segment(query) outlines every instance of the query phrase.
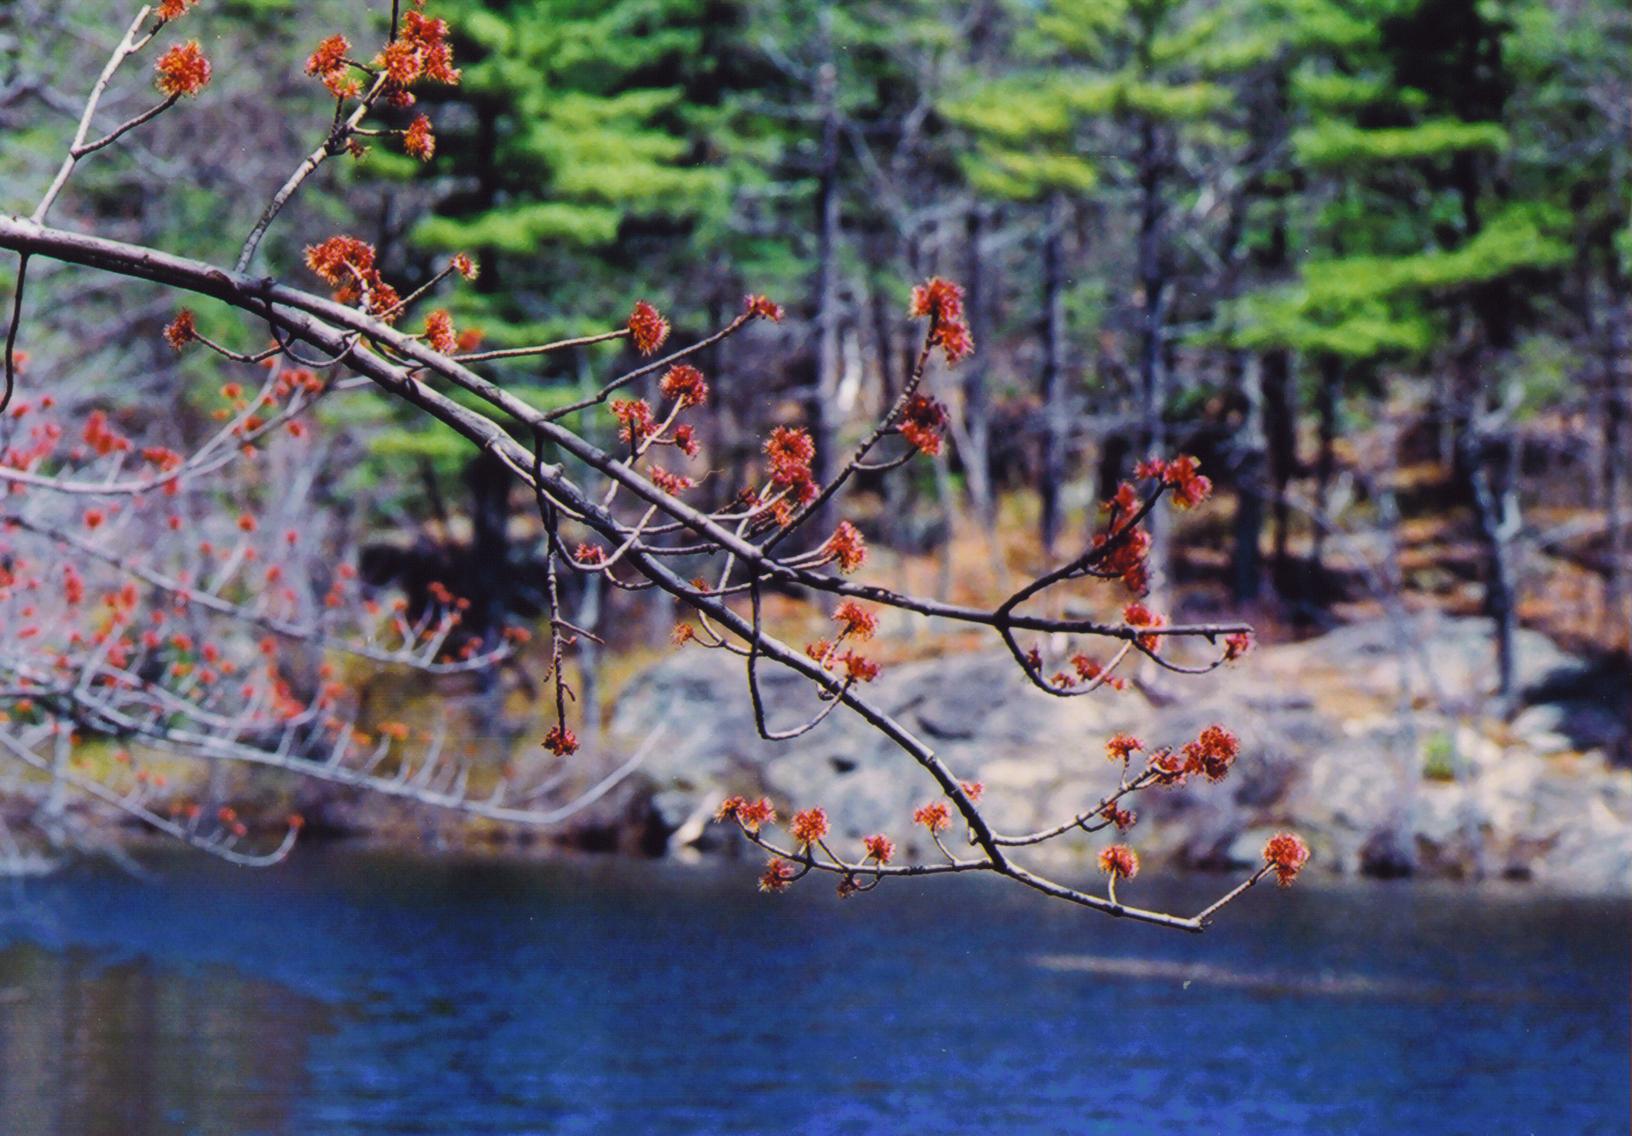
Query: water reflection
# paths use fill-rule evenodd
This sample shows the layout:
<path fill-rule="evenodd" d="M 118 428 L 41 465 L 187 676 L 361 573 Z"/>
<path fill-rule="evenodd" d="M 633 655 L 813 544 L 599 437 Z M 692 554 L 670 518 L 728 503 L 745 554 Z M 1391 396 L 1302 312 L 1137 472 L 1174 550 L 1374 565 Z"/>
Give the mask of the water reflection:
<path fill-rule="evenodd" d="M 227 872 L 193 859 L 167 865 L 153 885 L 106 873 L 82 873 L 29 884 L 36 917 L 0 928 L 0 1132 L 6 1136 L 177 1133 L 426 1134 L 810 1132 L 1424 1132 L 1486 1136 L 1496 1116 L 1518 1131 L 1624 1134 L 1627 1109 L 1629 904 L 1417 885 L 1336 885 L 1257 895 L 1204 937 L 1091 918 L 1000 886 L 910 886 L 841 904 L 824 888 L 768 899 L 752 893 L 751 870 L 698 871 L 604 860 L 568 865 L 478 864 L 315 851 L 272 873 Z M 1141 899 L 1192 910 L 1218 881 L 1153 878 Z"/>
<path fill-rule="evenodd" d="M 30 944 L 0 951 L 0 1133 L 77 1136 L 175 1131 L 219 1132 L 286 1131 L 310 1087 L 306 1073 L 313 1035 L 326 1030 L 327 1008 L 280 985 L 246 978 L 223 968 L 173 969 L 145 960 L 107 964 L 85 949 L 53 952 Z"/>

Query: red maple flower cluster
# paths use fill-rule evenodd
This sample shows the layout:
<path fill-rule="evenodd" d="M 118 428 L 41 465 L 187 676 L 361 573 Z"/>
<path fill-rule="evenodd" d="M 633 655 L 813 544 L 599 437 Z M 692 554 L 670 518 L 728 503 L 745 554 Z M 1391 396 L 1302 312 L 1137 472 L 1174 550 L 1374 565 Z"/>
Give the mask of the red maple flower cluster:
<path fill-rule="evenodd" d="M 450 313 L 444 309 L 436 309 L 426 315 L 424 338 L 433 349 L 444 354 L 452 354 L 458 349 L 458 340 Z"/>
<path fill-rule="evenodd" d="M 179 351 L 197 338 L 195 317 L 191 310 L 182 309 L 164 329 L 162 338 L 175 350 Z"/>
<path fill-rule="evenodd" d="M 373 246 L 353 236 L 338 235 L 305 249 L 306 266 L 334 289 L 334 298 L 341 303 L 350 303 L 365 297 L 369 312 L 390 319 L 398 306 L 399 296 L 395 288 L 383 280 L 376 265 L 377 254 Z"/>
<path fill-rule="evenodd" d="M 1225 640 L 1225 653 L 1224 658 L 1226 662 L 1232 662 L 1246 655 L 1252 647 L 1252 640 L 1250 635 L 1244 632 L 1239 632 L 1228 635 Z"/>
<path fill-rule="evenodd" d="M 767 296 L 760 294 L 751 294 L 745 297 L 744 312 L 748 316 L 766 319 L 775 322 L 780 322 L 785 315 L 782 306 L 771 301 Z"/>
<path fill-rule="evenodd" d="M 853 682 L 869 683 L 875 680 L 882 671 L 879 664 L 853 652 L 847 652 L 841 659 L 847 679 Z"/>
<path fill-rule="evenodd" d="M 543 747 L 557 757 L 571 755 L 577 751 L 579 744 L 574 732 L 563 725 L 558 724 L 549 730 L 542 743 Z"/>
<path fill-rule="evenodd" d="M 1113 844 L 1101 851 L 1098 858 L 1099 869 L 1114 878 L 1132 879 L 1137 876 L 1140 866 L 1139 856 L 1132 848 L 1124 844 Z"/>
<path fill-rule="evenodd" d="M 662 377 L 659 386 L 664 396 L 679 403 L 682 407 L 699 406 L 706 401 L 709 391 L 708 385 L 702 372 L 692 365 L 682 363 L 670 368 Z"/>
<path fill-rule="evenodd" d="M 863 844 L 867 858 L 875 861 L 880 864 L 887 864 L 894 855 L 895 845 L 888 837 L 882 834 L 874 834 L 863 838 Z"/>
<path fill-rule="evenodd" d="M 1263 849 L 1263 858 L 1273 868 L 1280 886 L 1285 887 L 1290 885 L 1309 859 L 1310 853 L 1304 841 L 1295 834 L 1283 832 L 1271 837 Z"/>
<path fill-rule="evenodd" d="M 769 861 L 759 880 L 758 887 L 761 892 L 769 894 L 779 893 L 788 890 L 796 876 L 796 870 L 793 864 L 779 857 L 774 857 Z"/>
<path fill-rule="evenodd" d="M 671 496 L 676 496 L 694 487 L 695 483 L 690 477 L 668 471 L 661 467 L 653 465 L 650 469 L 648 475 L 653 484 Z"/>
<path fill-rule="evenodd" d="M 170 98 L 196 95 L 211 79 L 212 67 L 195 39 L 171 48 L 158 57 L 155 63 L 155 84 L 161 93 Z"/>
<path fill-rule="evenodd" d="M 822 545 L 821 554 L 837 561 L 841 572 L 847 574 L 855 572 L 864 564 L 866 556 L 866 542 L 860 531 L 850 521 L 841 521 L 830 538 Z"/>
<path fill-rule="evenodd" d="M 1092 546 L 1098 552 L 1096 568 L 1101 575 L 1119 577 L 1132 593 L 1141 596 L 1148 588 L 1147 556 L 1151 545 L 1150 533 L 1141 527 L 1128 528 L 1124 519 L 1122 527 L 1094 535 Z M 1113 525 L 1120 519 L 1131 517 L 1138 510 L 1139 500 L 1133 486 L 1127 482 L 1122 482 L 1116 494 L 1101 506 L 1111 514 Z"/>
<path fill-rule="evenodd" d="M 1239 754 L 1240 746 L 1239 739 L 1224 727 L 1215 724 L 1204 728 L 1196 739 L 1186 744 L 1182 750 L 1185 773 L 1199 773 L 1210 781 L 1217 782 L 1224 778 Z"/>
<path fill-rule="evenodd" d="M 776 813 L 768 798 L 761 797 L 758 801 L 751 802 L 739 795 L 733 795 L 723 800 L 716 810 L 715 822 L 723 822 L 728 819 L 733 819 L 746 829 L 757 832 L 761 826 L 774 823 L 776 819 Z"/>
<path fill-rule="evenodd" d="M 689 424 L 679 424 L 672 431 L 672 443 L 688 457 L 695 458 L 700 451 L 700 444 L 696 435 L 695 427 Z"/>
<path fill-rule="evenodd" d="M 460 71 L 452 66 L 452 50 L 447 38 L 449 29 L 445 20 L 427 17 L 421 12 L 411 9 L 404 13 L 400 34 L 385 47 L 376 61 L 376 66 L 385 72 L 391 83 L 399 89 L 405 89 L 422 78 L 446 85 L 456 85 L 460 80 Z"/>
<path fill-rule="evenodd" d="M 671 330 L 669 321 L 651 304 L 643 300 L 636 303 L 627 322 L 632 341 L 638 353 L 642 355 L 650 355 L 657 351 L 667 339 Z"/>
<path fill-rule="evenodd" d="M 167 23 L 179 18 L 186 13 L 189 9 L 197 4 L 199 0 L 162 0 L 155 8 L 155 15 L 159 21 Z"/>
<path fill-rule="evenodd" d="M 1131 627 L 1140 627 L 1159 628 L 1165 625 L 1165 618 L 1151 610 L 1141 603 L 1136 602 L 1127 605 L 1123 612 L 1124 622 Z M 1146 634 L 1137 637 L 1138 643 L 1148 651 L 1155 652 L 1160 648 L 1161 636 Z"/>
<path fill-rule="evenodd" d="M 862 640 L 871 639 L 876 632 L 878 619 L 876 614 L 855 601 L 846 599 L 834 610 L 832 618 L 841 625 L 841 637 L 851 637 Z"/>
<path fill-rule="evenodd" d="M 351 45 L 345 36 L 337 34 L 322 40 L 308 58 L 305 65 L 305 73 L 310 76 L 317 77 L 330 92 L 338 98 L 355 97 L 361 93 L 361 82 L 352 75 L 352 68 L 348 60 Z"/>
<path fill-rule="evenodd" d="M 774 427 L 763 448 L 770 465 L 770 478 L 773 484 L 788 489 L 796 500 L 802 504 L 814 498 L 818 491 L 811 468 L 815 455 L 814 441 L 804 428 Z"/>
<path fill-rule="evenodd" d="M 1054 685 L 1070 688 L 1076 686 L 1079 681 L 1092 683 L 1099 679 L 1103 685 L 1118 691 L 1125 689 L 1126 680 L 1118 676 L 1106 676 L 1104 667 L 1100 662 L 1082 653 L 1074 654 L 1070 660 L 1076 675 L 1061 673 L 1054 675 Z M 1039 653 L 1038 666 L 1041 661 Z"/>
<path fill-rule="evenodd" d="M 1126 762 L 1130 759 L 1133 752 L 1144 749 L 1142 741 L 1136 737 L 1125 733 L 1118 733 L 1109 739 L 1106 746 L 1108 760 Z"/>
<path fill-rule="evenodd" d="M 423 161 L 428 161 L 434 156 L 436 144 L 431 122 L 428 116 L 420 113 L 404 132 L 404 151 L 409 155 Z"/>
<path fill-rule="evenodd" d="M 1124 832 L 1134 824 L 1137 815 L 1131 811 L 1123 809 L 1113 804 L 1107 804 L 1100 812 L 1100 817 L 1116 826 L 1120 832 Z"/>
<path fill-rule="evenodd" d="M 800 847 L 807 847 L 815 844 L 826 836 L 829 830 L 828 816 L 823 808 L 817 807 L 795 813 L 789 825 L 789 833 Z"/>
<path fill-rule="evenodd" d="M 610 411 L 620 424 L 619 437 L 624 443 L 633 444 L 653 435 L 658 428 L 650 406 L 644 399 L 634 400 L 612 400 L 609 405 Z"/>
<path fill-rule="evenodd" d="M 948 420 L 946 409 L 940 402 L 922 393 L 911 397 L 903 409 L 902 420 L 898 429 L 903 437 L 918 450 L 928 456 L 939 455 L 942 444 L 941 432 L 945 429 Z"/>
<path fill-rule="evenodd" d="M 588 542 L 581 542 L 577 547 L 574 553 L 574 559 L 582 564 L 591 565 L 602 563 L 605 559 L 605 551 L 600 545 Z"/>
<path fill-rule="evenodd" d="M 913 289 L 909 314 L 914 318 L 928 317 L 932 320 L 929 335 L 929 344 L 942 348 L 948 365 L 954 365 L 974 352 L 973 338 L 964 319 L 963 290 L 956 284 L 939 277 L 934 277 Z"/>
<path fill-rule="evenodd" d="M 1209 478 L 1199 473 L 1199 461 L 1192 456 L 1183 455 L 1169 460 L 1154 457 L 1137 463 L 1136 472 L 1137 477 L 1155 479 L 1170 487 L 1175 507 L 1187 509 L 1204 502 L 1211 494 L 1214 485 Z"/>
<path fill-rule="evenodd" d="M 913 816 L 914 823 L 924 827 L 933 834 L 938 834 L 950 827 L 951 820 L 949 806 L 943 802 L 931 802 L 916 809 Z"/>

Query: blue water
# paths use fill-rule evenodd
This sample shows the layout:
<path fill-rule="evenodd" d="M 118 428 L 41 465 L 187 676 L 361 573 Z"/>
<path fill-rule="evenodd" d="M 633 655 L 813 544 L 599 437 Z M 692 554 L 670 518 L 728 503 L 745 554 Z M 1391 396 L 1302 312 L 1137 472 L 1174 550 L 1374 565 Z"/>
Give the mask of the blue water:
<path fill-rule="evenodd" d="M 1467 890 L 1424 884 L 1344 884 L 1254 891 L 1202 937 L 1107 920 L 989 880 L 902 884 L 842 903 L 818 885 L 769 899 L 753 893 L 751 866 L 700 869 L 600 860 L 550 865 L 438 862 L 316 849 L 271 872 L 240 872 L 192 858 L 166 862 L 154 882 L 87 870 L 0 895 L 0 1129 L 6 1136 L 177 1133 L 710 1133 L 1461 1133 L 1618 1134 L 1628 1132 L 1632 902 L 1543 899 L 1521 890 Z M 1141 880 L 1138 900 L 1196 908 L 1217 879 Z"/>

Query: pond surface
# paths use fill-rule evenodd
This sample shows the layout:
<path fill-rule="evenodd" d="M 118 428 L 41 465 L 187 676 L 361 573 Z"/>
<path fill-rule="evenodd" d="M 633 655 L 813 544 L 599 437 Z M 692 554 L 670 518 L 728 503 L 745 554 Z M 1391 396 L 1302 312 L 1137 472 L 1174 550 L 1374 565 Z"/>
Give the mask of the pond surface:
<path fill-rule="evenodd" d="M 601 860 L 549 865 L 453 862 L 315 848 L 270 872 L 243 872 L 193 858 L 166 860 L 153 882 L 89 869 L 0 893 L 0 1133 L 141 1136 L 150 1133 L 442 1133 L 1227 1133 L 1624 1134 L 1628 1129 L 1632 901 L 1544 899 L 1521 890 L 1467 890 L 1428 884 L 1322 884 L 1251 892 L 1202 937 L 1107 920 L 992 881 L 902 882 L 842 903 L 814 880 L 779 898 L 755 895 L 751 865 L 701 869 Z M 1141 878 L 1127 898 L 1196 909 L 1219 880 Z"/>

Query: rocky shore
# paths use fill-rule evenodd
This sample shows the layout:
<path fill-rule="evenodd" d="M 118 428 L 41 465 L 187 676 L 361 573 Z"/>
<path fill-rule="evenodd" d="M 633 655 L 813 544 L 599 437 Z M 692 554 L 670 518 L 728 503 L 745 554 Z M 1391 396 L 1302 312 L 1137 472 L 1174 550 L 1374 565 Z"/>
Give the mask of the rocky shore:
<path fill-rule="evenodd" d="M 1261 648 L 1240 664 L 1196 679 L 1162 675 L 1159 685 L 1060 701 L 1032 689 L 1005 654 L 971 654 L 893 666 L 868 693 L 932 746 L 961 778 L 985 782 L 989 815 L 1002 830 L 1023 831 L 1066 820 L 1116 783 L 1103 741 L 1120 730 L 1155 744 L 1182 744 L 1208 723 L 1223 722 L 1243 739 L 1241 758 L 1227 782 L 1145 792 L 1134 801 L 1140 818 L 1128 839 L 1148 858 L 1207 868 L 1252 863 L 1269 832 L 1294 827 L 1310 841 L 1318 869 L 1335 873 L 1529 879 L 1559 890 L 1623 894 L 1632 889 L 1632 773 L 1623 758 L 1628 742 L 1626 677 L 1599 674 L 1534 631 L 1519 636 L 1520 707 L 1506 721 L 1489 713 L 1495 671 L 1487 622 L 1427 616 L 1346 626 L 1309 641 Z M 770 744 L 756 736 L 739 658 L 690 649 L 646 671 L 627 688 L 614 710 L 613 733 L 627 742 L 661 734 L 642 770 L 652 813 L 671 853 L 739 851 L 742 843 L 706 822 L 726 793 L 769 794 L 782 808 L 823 805 L 843 843 L 880 830 L 913 847 L 912 809 L 935 796 L 934 786 L 912 759 L 843 710 L 797 741 Z M 776 726 L 799 722 L 818 706 L 803 681 L 767 670 L 763 681 Z M 1040 851 L 1057 868 L 1089 859 L 1106 837 L 1051 842 Z"/>

